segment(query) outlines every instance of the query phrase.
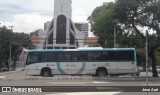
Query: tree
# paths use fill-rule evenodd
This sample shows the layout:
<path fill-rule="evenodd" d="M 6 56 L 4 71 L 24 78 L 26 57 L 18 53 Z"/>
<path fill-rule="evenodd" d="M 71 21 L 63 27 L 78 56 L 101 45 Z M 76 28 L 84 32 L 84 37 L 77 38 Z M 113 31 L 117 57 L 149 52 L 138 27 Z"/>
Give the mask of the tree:
<path fill-rule="evenodd" d="M 153 77 L 158 77 L 158 74 L 156 68 L 156 63 L 155 52 L 160 46 L 160 24 L 160 1 L 156 0 L 117 0 L 115 4 L 115 8 L 114 9 L 115 16 L 114 17 L 117 25 L 124 26 L 122 27 L 124 31 L 126 30 L 130 30 L 132 32 L 139 34 L 143 40 L 144 42 L 145 40 L 145 34 L 137 27 L 148 27 L 149 31 L 150 30 L 151 33 L 151 29 L 152 30 L 156 32 L 154 38 L 154 43 L 153 41 L 149 41 L 149 56 L 151 57 L 152 63 L 153 73 Z"/>
<path fill-rule="evenodd" d="M 20 55 L 23 49 L 24 48 L 29 49 L 33 49 L 34 47 L 32 43 L 29 35 L 24 33 L 13 33 L 12 49 L 12 59 L 14 60 L 13 65 L 14 68 L 17 60 L 17 59 Z"/>
<path fill-rule="evenodd" d="M 14 60 L 13 64 L 13 67 L 15 67 L 15 62 L 16 64 L 17 59 L 21 53 L 24 47 L 25 48 L 29 49 L 34 48 L 33 44 L 32 43 L 29 35 L 24 33 L 15 33 L 11 31 L 13 30 L 6 28 L 8 27 L 2 26 L 4 27 L 0 27 L 0 62 L 1 66 L 3 62 L 4 65 L 4 63 L 8 66 L 6 67 L 10 67 L 8 65 L 9 56 L 10 52 L 10 48 L 11 46 L 12 55 L 12 57 L 11 55 L 13 62 Z"/>
<path fill-rule="evenodd" d="M 97 37 L 98 35 L 98 40 L 99 44 L 103 47 L 113 47 L 113 43 L 111 43 L 109 42 L 113 39 L 114 31 L 113 26 L 114 28 L 113 19 L 113 11 L 112 13 L 113 9 L 112 11 L 113 5 L 113 3 L 108 4 L 107 6 L 105 5 L 98 7 L 93 11 L 91 16 L 88 17 L 88 19 L 91 25 L 91 31 L 93 31 L 93 32 Z"/>
<path fill-rule="evenodd" d="M 4 64 L 5 62 L 8 67 L 8 63 L 7 65 L 8 61 L 9 55 L 9 50 L 10 42 L 9 41 L 11 40 L 12 32 L 9 28 L 8 30 L 7 27 L 3 26 L 4 27 L 0 27 L 0 65 Z"/>
<path fill-rule="evenodd" d="M 107 41 L 113 40 L 114 28 L 116 29 L 117 38 L 120 45 L 120 47 L 135 47 L 138 49 L 145 49 L 145 44 L 141 44 L 145 42 L 145 38 L 146 40 L 145 34 L 142 30 L 145 28 L 148 28 L 150 34 L 149 37 L 149 55 L 151 59 L 152 63 L 153 73 L 153 77 L 158 77 L 158 74 L 156 70 L 156 61 L 155 52 L 160 46 L 160 1 L 156 0 L 116 0 L 115 4 L 112 3 L 98 7 L 93 11 L 91 15 L 88 19 L 91 25 L 91 30 L 95 35 L 99 37 L 99 42 L 103 47 L 107 46 L 108 47 L 112 47 L 113 45 L 108 46 L 109 44 L 105 44 L 109 42 Z M 154 31 L 154 33 L 150 32 Z"/>

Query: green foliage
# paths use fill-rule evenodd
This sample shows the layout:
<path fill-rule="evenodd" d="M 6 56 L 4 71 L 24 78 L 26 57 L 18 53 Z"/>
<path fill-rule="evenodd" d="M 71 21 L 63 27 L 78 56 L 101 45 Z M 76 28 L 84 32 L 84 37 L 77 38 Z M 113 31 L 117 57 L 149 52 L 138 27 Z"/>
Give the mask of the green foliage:
<path fill-rule="evenodd" d="M 9 59 L 10 50 L 10 46 L 11 46 L 12 56 L 12 61 L 13 59 L 15 63 L 17 59 L 17 58 L 20 54 L 22 52 L 23 48 L 33 48 L 33 47 L 32 43 L 28 34 L 20 33 L 15 33 L 11 31 L 13 30 L 6 28 L 8 27 L 2 26 L 4 27 L 0 27 L 0 65 L 2 65 L 2 63 L 6 63 L 4 64 L 8 65 L 6 64 Z"/>
<path fill-rule="evenodd" d="M 116 23 L 123 26 L 121 30 L 127 31 L 130 30 L 129 32 L 135 34 L 133 35 L 137 35 L 138 34 L 143 40 L 143 44 L 145 40 L 145 36 L 144 33 L 137 27 L 147 27 L 149 28 L 149 32 L 151 31 L 155 31 L 155 34 L 149 35 L 148 39 L 149 47 L 149 55 L 152 61 L 153 75 L 155 77 L 159 76 L 158 75 L 156 69 L 156 63 L 155 52 L 160 46 L 160 24 L 159 26 L 160 20 L 160 1 L 154 0 L 117 0 L 117 2 L 115 4 L 115 8 L 114 10 L 115 14 L 115 18 L 117 22 Z M 136 47 L 139 48 L 139 46 Z M 123 6 L 122 4 L 123 2 Z"/>
<path fill-rule="evenodd" d="M 9 54 L 8 50 L 9 52 L 9 45 L 10 45 L 9 41 L 11 41 L 12 33 L 12 31 L 8 29 L 4 26 L 5 27 L 0 27 L 0 65 L 3 61 L 4 63 L 8 58 Z"/>
<path fill-rule="evenodd" d="M 156 54 L 156 57 L 157 61 L 160 62 L 160 52 L 156 52 L 155 56 Z"/>
<path fill-rule="evenodd" d="M 146 67 L 144 66 L 146 62 L 145 63 L 146 59 L 146 55 L 145 57 L 146 53 L 145 55 L 146 51 L 144 48 L 139 48 L 135 51 L 137 51 L 137 64 L 140 66 Z"/>
<path fill-rule="evenodd" d="M 105 5 L 98 7 L 94 10 L 92 14 L 88 19 L 91 25 L 91 32 L 92 30 L 94 34 L 99 37 L 99 44 L 103 47 L 110 47 L 112 46 L 107 45 L 112 38 L 113 40 L 114 31 L 113 26 L 114 28 L 113 21 L 113 17 L 112 19 L 113 15 L 114 15 L 112 11 L 113 11 L 112 9 L 113 7 L 113 3 L 108 4 L 107 6 Z"/>
<path fill-rule="evenodd" d="M 144 58 L 143 53 L 141 49 L 143 49 L 144 51 L 145 45 L 145 39 L 146 39 L 145 35 L 143 31 L 143 28 L 148 27 L 148 30 L 150 34 L 149 37 L 149 55 L 152 61 L 153 75 L 155 77 L 159 76 L 158 75 L 156 71 L 156 58 L 155 53 L 158 48 L 160 48 L 160 1 L 158 0 L 116 0 L 114 4 L 110 2 L 110 4 L 105 6 L 105 5 L 98 7 L 92 12 L 92 14 L 88 19 L 91 24 L 91 31 L 93 31 L 95 35 L 99 37 L 99 44 L 104 47 L 107 45 L 107 47 L 112 47 L 112 45 L 108 44 L 108 43 L 111 39 L 113 43 L 113 35 L 114 25 L 116 29 L 116 31 L 117 43 L 122 47 L 133 47 L 137 48 L 138 54 L 139 55 L 141 59 L 139 60 L 140 62 L 144 61 Z M 154 30 L 154 34 L 152 33 Z"/>

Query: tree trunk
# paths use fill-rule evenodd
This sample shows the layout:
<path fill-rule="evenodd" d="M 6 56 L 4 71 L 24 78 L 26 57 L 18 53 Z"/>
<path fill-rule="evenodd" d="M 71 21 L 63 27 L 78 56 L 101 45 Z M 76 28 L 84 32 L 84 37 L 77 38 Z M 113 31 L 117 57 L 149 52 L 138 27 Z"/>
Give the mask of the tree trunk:
<path fill-rule="evenodd" d="M 8 71 L 9 69 L 9 61 L 7 60 L 5 60 L 5 66 L 6 64 Z"/>
<path fill-rule="evenodd" d="M 13 67 L 15 71 L 16 67 L 17 57 L 16 55 L 13 63 Z"/>
<path fill-rule="evenodd" d="M 153 72 L 152 77 L 158 77 L 158 75 L 156 67 L 156 60 L 155 55 L 153 50 L 152 52 L 151 50 L 150 55 L 152 62 L 152 74 Z"/>

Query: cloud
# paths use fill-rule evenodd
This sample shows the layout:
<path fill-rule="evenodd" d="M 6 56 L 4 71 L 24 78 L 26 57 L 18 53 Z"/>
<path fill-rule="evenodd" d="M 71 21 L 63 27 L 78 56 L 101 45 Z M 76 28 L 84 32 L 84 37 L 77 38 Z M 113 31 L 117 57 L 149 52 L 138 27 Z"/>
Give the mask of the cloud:
<path fill-rule="evenodd" d="M 13 22 L 12 22 L 15 28 L 15 32 L 23 32 L 28 33 L 38 29 L 43 29 L 44 23 L 44 22 L 49 21 L 53 18 L 49 16 L 44 16 L 37 14 L 18 14 L 16 15 L 15 16 Z"/>
<path fill-rule="evenodd" d="M 10 15 L 14 14 L 27 13 L 32 13 L 34 12 L 47 15 L 53 15 L 54 5 L 54 0 L 11 0 L 13 1 L 7 0 L 0 0 L 0 13 L 3 14 L 12 14 Z"/>
<path fill-rule="evenodd" d="M 44 22 L 49 21 L 53 19 L 54 7 L 54 0 L 0 0 L 0 18 L 2 25 L 11 26 L 11 25 L 15 27 L 13 28 L 14 32 L 22 32 L 29 33 L 37 29 L 43 29 Z M 104 2 L 107 0 L 81 0 L 72 0 L 72 18 L 73 22 L 87 22 L 87 18 L 95 7 L 102 4 L 102 2 Z M 92 3 L 92 4 L 89 3 L 93 2 Z M 112 1 L 114 0 L 109 0 Z M 83 3 L 85 2 L 86 4 Z"/>
<path fill-rule="evenodd" d="M 12 14 L 12 18 L 8 19 L 10 20 L 5 21 L 1 21 L 2 23 L 2 25 L 11 26 L 13 26 L 13 31 L 16 32 L 20 32 L 29 33 L 35 31 L 33 30 L 42 29 L 44 28 L 44 22 L 49 21 L 51 21 L 53 18 L 53 16 L 47 15 L 43 15 L 38 13 L 34 13 L 34 12 L 32 13 L 28 13 L 16 14 Z M 73 14 L 72 17 L 73 22 L 88 22 L 86 21 L 87 17 L 87 14 L 81 9 L 77 9 L 73 10 Z"/>
<path fill-rule="evenodd" d="M 54 0 L 28 0 L 28 3 L 23 7 L 26 8 L 28 10 L 40 12 L 51 12 L 53 15 L 54 4 Z"/>
<path fill-rule="evenodd" d="M 88 18 L 87 13 L 82 9 L 81 8 L 73 10 L 72 14 L 72 18 L 73 22 L 87 22 L 87 16 Z"/>
<path fill-rule="evenodd" d="M 42 1 L 36 0 L 0 0 L 0 20 L 1 25 L 10 26 L 14 26 L 13 28 L 14 32 L 23 32 L 28 33 L 40 28 L 41 29 L 43 29 L 43 26 L 44 22 L 45 22 L 52 19 L 53 13 L 53 0 L 40 0 Z"/>
<path fill-rule="evenodd" d="M 50 16 L 45 16 L 34 13 L 32 14 L 28 13 L 30 14 L 25 13 L 27 14 L 18 14 L 14 15 L 13 19 L 10 21 L 8 21 L 2 22 L 2 25 L 11 26 L 13 26 L 13 31 L 16 32 L 20 32 L 29 33 L 34 31 L 35 30 L 39 29 L 43 29 L 44 25 L 44 22 L 52 20 L 52 17 Z"/>

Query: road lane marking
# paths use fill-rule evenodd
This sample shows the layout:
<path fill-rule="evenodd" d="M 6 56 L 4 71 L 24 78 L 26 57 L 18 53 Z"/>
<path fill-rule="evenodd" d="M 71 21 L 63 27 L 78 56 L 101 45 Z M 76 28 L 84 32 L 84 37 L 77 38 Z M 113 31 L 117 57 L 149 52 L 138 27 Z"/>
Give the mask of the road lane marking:
<path fill-rule="evenodd" d="M 92 82 L 47 82 L 45 83 L 54 84 L 85 84 L 89 83 L 100 84 L 111 83 L 113 82 L 104 82 L 98 81 L 94 81 Z"/>
<path fill-rule="evenodd" d="M 83 82 L 47 82 L 45 83 L 54 84 L 86 84 Z"/>
<path fill-rule="evenodd" d="M 96 81 L 91 82 L 94 83 L 103 83 L 101 84 L 107 83 L 111 83 L 113 82 L 108 82 Z"/>
<path fill-rule="evenodd" d="M 151 83 L 153 84 L 148 84 L 148 86 L 160 86 L 159 82 L 158 84 L 155 84 Z M 146 84 L 141 84 L 144 86 L 146 86 Z"/>
<path fill-rule="evenodd" d="M 5 79 L 7 77 L 5 76 L 0 76 L 0 79 Z"/>

